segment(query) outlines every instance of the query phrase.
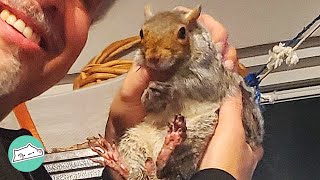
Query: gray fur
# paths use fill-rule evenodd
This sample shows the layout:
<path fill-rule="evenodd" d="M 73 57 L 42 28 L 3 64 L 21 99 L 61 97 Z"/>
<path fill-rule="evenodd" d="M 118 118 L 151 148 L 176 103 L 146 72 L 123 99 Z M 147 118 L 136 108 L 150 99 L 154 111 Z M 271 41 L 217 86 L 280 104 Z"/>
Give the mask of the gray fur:
<path fill-rule="evenodd" d="M 250 89 L 244 85 L 240 76 L 225 69 L 220 60 L 216 59 L 216 53 L 209 34 L 205 29 L 198 25 L 192 32 L 190 40 L 191 58 L 186 59 L 176 72 L 172 78 L 165 82 L 157 83 L 151 83 L 142 99 L 144 104 L 149 107 L 148 114 L 144 121 L 135 127 L 128 130 L 122 138 L 119 144 L 119 150 L 123 157 L 126 164 L 130 170 L 130 179 L 189 179 L 196 171 L 206 146 L 213 133 L 218 122 L 218 118 L 215 112 L 219 107 L 223 99 L 228 96 L 231 96 L 236 89 L 240 84 L 243 95 L 243 122 L 246 132 L 247 142 L 253 147 L 262 143 L 263 137 L 263 120 L 259 108 L 254 102 Z M 180 113 L 187 118 L 187 140 L 175 150 L 165 169 L 161 172 L 157 172 L 157 176 L 147 177 L 144 167 L 147 158 L 152 158 L 155 162 L 163 144 L 167 129 L 166 124 L 172 120 L 174 115 Z M 135 60 L 140 63 L 144 62 L 143 52 L 139 51 Z M 163 100 L 161 106 L 155 105 L 159 102 L 159 98 Z M 171 93 L 165 93 L 161 94 L 161 92 L 173 92 Z M 158 107 L 162 107 L 160 112 Z"/>

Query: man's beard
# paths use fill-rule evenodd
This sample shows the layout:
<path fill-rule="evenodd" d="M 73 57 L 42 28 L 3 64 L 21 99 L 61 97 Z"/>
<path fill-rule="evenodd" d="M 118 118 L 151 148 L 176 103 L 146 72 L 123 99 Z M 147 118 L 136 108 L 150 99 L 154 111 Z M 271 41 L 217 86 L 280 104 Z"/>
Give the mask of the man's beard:
<path fill-rule="evenodd" d="M 21 64 L 18 60 L 17 55 L 18 54 L 16 48 L 11 49 L 13 48 L 2 47 L 3 44 L 0 41 L 0 97 L 8 94 L 15 90 L 18 85 L 20 81 L 20 68 Z M 4 48 L 5 50 L 1 49 Z"/>

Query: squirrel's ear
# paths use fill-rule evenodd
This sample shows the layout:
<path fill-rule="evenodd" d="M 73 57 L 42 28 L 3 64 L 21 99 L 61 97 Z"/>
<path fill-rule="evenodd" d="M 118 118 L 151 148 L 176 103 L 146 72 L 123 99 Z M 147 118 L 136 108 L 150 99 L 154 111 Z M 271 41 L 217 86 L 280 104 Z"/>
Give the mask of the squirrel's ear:
<path fill-rule="evenodd" d="M 186 20 L 190 23 L 191 22 L 193 22 L 197 20 L 200 15 L 201 11 L 201 5 L 198 5 L 197 7 L 193 9 L 185 15 Z"/>
<path fill-rule="evenodd" d="M 151 9 L 150 5 L 145 5 L 144 8 L 144 14 L 145 20 L 147 20 L 151 18 L 153 16 L 154 16 L 151 10 Z"/>

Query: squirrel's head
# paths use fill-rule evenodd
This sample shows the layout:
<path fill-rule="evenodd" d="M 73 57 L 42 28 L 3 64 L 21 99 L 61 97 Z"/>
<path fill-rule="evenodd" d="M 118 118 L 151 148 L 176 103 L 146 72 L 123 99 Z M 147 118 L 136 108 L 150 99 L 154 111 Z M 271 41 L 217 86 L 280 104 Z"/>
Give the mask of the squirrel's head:
<path fill-rule="evenodd" d="M 144 66 L 161 71 L 165 71 L 178 64 L 182 63 L 186 60 L 190 58 L 190 35 L 191 31 L 195 28 L 197 24 L 197 20 L 200 15 L 201 11 L 201 7 L 199 6 L 189 12 L 182 12 L 177 10 L 162 12 L 154 15 L 151 11 L 149 6 L 145 6 L 145 22 L 140 32 L 142 47 L 141 51 L 143 56 L 144 56 L 144 60 L 141 65 Z"/>

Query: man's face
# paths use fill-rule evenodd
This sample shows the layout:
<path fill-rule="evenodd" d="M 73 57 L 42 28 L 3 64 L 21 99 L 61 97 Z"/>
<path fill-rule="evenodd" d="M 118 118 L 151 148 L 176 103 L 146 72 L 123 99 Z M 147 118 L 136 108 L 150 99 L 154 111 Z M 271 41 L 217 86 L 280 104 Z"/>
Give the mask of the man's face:
<path fill-rule="evenodd" d="M 1 15 L 0 22 L 0 98 L 9 94 L 20 101 L 25 101 L 41 93 L 49 88 L 61 79 L 65 75 L 80 53 L 84 46 L 87 38 L 89 28 L 93 20 L 98 6 L 105 0 L 0 0 L 0 11 Z"/>

